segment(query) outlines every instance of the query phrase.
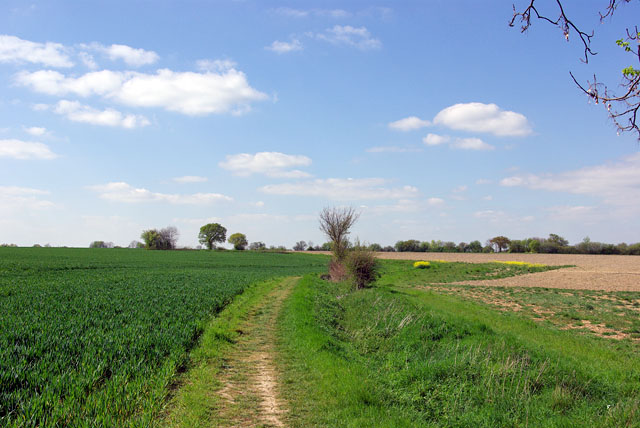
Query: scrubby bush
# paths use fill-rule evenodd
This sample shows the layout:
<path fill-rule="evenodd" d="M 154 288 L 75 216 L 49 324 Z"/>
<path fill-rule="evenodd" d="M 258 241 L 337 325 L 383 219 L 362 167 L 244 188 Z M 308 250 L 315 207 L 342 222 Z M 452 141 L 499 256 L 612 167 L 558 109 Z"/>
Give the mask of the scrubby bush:
<path fill-rule="evenodd" d="M 379 271 L 379 262 L 374 253 L 371 251 L 361 246 L 357 246 L 349 252 L 345 260 L 346 268 L 357 289 L 365 288 L 376 280 L 380 276 Z"/>

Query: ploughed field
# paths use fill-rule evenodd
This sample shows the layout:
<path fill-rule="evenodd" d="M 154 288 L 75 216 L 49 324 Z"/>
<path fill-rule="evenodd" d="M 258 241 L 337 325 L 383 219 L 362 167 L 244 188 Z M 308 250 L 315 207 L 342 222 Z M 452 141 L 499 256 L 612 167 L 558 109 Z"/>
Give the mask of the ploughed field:
<path fill-rule="evenodd" d="M 377 253 L 378 257 L 384 259 L 407 260 L 444 260 L 453 262 L 484 263 L 495 261 L 521 261 L 534 264 L 542 264 L 552 266 L 571 266 L 558 270 L 553 270 L 533 275 L 524 275 L 496 280 L 486 280 L 464 281 L 464 284 L 491 286 L 539 287 L 550 288 L 598 290 L 611 291 L 640 291 L 640 256 L 606 255 L 535 254 L 497 253 L 482 254 L 470 253 L 389 252 L 391 253 Z"/>
<path fill-rule="evenodd" d="M 161 411 L 178 372 L 187 366 L 189 350 L 196 344 L 207 322 L 250 284 L 268 279 L 324 271 L 327 259 L 298 254 L 180 251 L 167 252 L 117 249 L 0 248 L 0 426 L 147 426 Z"/>

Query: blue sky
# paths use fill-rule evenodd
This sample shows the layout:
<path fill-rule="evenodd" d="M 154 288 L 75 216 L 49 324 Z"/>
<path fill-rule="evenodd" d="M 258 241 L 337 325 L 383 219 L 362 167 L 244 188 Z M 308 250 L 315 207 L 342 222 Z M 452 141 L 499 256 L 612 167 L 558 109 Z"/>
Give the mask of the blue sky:
<path fill-rule="evenodd" d="M 572 37 L 568 43 L 558 29 L 537 21 L 526 35 L 507 25 L 513 13 L 511 2 L 439 1 L 402 2 L 122 1 L 3 1 L 0 11 L 0 243 L 84 246 L 98 239 L 125 246 L 145 229 L 175 225 L 180 232 L 179 245 L 195 246 L 200 225 L 219 221 L 231 233 L 244 232 L 250 240 L 291 247 L 297 240 L 324 242 L 316 218 L 323 206 L 355 206 L 362 214 L 353 232 L 360 240 L 390 245 L 401 239 L 468 241 L 502 235 L 515 239 L 557 233 L 576 243 L 585 237 L 606 242 L 640 242 L 640 155 L 634 134 L 618 135 L 602 106 L 590 104 L 570 80 L 569 70 L 584 82 L 597 73 L 598 79 L 616 85 L 629 58 L 615 44 L 640 11 L 636 3 L 624 6 L 605 24 L 598 23 L 598 2 L 566 1 L 566 12 L 584 28 L 597 30 L 592 44 L 599 55 L 581 63 L 582 47 Z"/>

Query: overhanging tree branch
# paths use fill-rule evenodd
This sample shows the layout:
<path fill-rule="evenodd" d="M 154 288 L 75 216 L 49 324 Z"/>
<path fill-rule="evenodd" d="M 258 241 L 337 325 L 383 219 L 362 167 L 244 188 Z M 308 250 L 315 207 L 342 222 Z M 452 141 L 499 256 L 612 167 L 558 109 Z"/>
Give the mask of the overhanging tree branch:
<path fill-rule="evenodd" d="M 580 84 L 572 73 L 569 74 L 577 86 L 592 100 L 597 104 L 602 104 L 607 109 L 609 116 L 617 127 L 618 133 L 625 132 L 635 132 L 640 141 L 640 129 L 637 121 L 640 104 L 640 70 L 631 65 L 622 70 L 622 81 L 619 86 L 623 90 L 621 95 L 611 91 L 607 85 L 598 82 L 595 75 L 592 83 L 588 81 L 586 85 Z M 517 20 L 521 22 L 521 32 L 526 32 L 532 24 L 532 17 L 552 24 L 560 28 L 567 41 L 572 30 L 579 36 L 584 48 L 584 55 L 583 62 L 588 63 L 589 57 L 598 54 L 591 49 L 591 40 L 595 33 L 585 33 L 567 16 L 560 0 L 555 0 L 560 16 L 555 20 L 540 13 L 536 6 L 536 0 L 530 0 L 528 6 L 521 12 L 517 11 L 514 4 L 513 8 L 514 14 L 509 24 L 512 28 Z M 617 40 L 616 44 L 632 56 L 634 62 L 640 63 L 640 33 L 636 26 L 634 31 L 626 30 L 626 38 Z M 599 12 L 601 23 L 607 18 L 612 17 L 618 6 L 622 3 L 628 3 L 632 0 L 609 0 L 604 12 Z"/>

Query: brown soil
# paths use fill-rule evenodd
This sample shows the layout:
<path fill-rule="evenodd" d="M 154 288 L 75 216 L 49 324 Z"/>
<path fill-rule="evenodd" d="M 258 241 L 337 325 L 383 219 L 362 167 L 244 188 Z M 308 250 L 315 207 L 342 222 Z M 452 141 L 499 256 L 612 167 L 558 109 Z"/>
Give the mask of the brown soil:
<path fill-rule="evenodd" d="M 583 289 L 617 291 L 640 291 L 640 256 L 598 255 L 535 254 L 498 254 L 438 253 L 405 253 L 377 253 L 378 258 L 389 259 L 414 260 L 441 260 L 474 263 L 481 263 L 495 261 L 520 261 L 558 266 L 565 265 L 576 265 L 574 267 L 501 279 L 491 280 L 465 281 L 464 284 L 474 285 L 499 286 L 538 287 L 573 289 Z"/>
<path fill-rule="evenodd" d="M 235 427 L 285 427 L 285 419 L 287 411 L 286 403 L 278 396 L 278 375 L 274 362 L 275 323 L 282 304 L 298 278 L 288 278 L 264 299 L 259 306 L 249 312 L 247 320 L 240 330 L 242 334 L 232 352 L 225 361 L 225 368 L 221 375 L 221 381 L 224 386 L 217 394 L 223 399 L 219 415 L 224 423 L 220 426 Z"/>

